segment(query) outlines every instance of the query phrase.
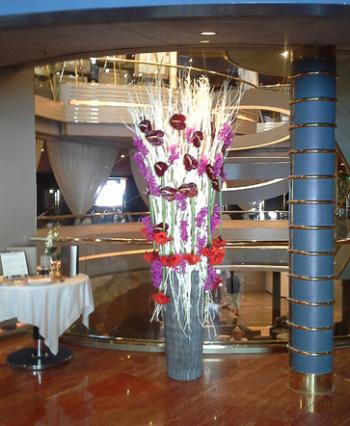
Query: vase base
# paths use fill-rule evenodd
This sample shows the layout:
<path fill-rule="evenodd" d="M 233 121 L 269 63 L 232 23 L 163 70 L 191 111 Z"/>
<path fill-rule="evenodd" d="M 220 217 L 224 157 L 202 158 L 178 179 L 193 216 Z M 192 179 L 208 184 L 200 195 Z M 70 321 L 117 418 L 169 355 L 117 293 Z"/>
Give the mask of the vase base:
<path fill-rule="evenodd" d="M 168 376 L 171 380 L 180 381 L 194 381 L 200 379 L 202 375 L 202 370 L 198 371 L 191 371 L 187 373 L 182 372 L 184 371 L 178 372 L 172 372 L 168 370 Z"/>

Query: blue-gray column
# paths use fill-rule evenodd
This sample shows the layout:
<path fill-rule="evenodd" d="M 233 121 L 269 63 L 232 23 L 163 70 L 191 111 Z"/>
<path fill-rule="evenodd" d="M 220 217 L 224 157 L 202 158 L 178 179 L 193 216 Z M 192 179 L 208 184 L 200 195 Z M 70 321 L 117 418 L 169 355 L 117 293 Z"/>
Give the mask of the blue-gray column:
<path fill-rule="evenodd" d="M 290 153 L 291 162 L 290 191 L 290 323 L 290 383 L 293 388 L 303 392 L 326 393 L 332 390 L 333 346 L 333 274 L 335 179 L 335 118 L 336 96 L 335 57 L 333 48 L 325 47 L 304 46 L 293 49 L 292 78 L 291 125 L 291 135 L 292 147 Z"/>

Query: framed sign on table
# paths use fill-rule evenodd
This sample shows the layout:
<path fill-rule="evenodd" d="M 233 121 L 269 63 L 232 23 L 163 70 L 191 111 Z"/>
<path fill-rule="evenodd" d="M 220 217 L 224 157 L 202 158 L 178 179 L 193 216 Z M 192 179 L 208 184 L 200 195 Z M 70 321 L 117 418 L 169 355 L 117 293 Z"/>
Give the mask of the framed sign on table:
<path fill-rule="evenodd" d="M 0 255 L 3 273 L 4 277 L 10 279 L 15 278 L 24 277 L 28 276 L 28 270 L 27 263 L 24 251 L 9 251 L 5 252 L 1 252 Z"/>

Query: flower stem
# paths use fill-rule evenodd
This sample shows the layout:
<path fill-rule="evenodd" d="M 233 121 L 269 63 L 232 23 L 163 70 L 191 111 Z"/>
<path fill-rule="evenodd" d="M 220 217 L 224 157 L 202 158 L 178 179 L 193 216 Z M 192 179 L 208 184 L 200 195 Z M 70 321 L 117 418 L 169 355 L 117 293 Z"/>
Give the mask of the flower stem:
<path fill-rule="evenodd" d="M 191 203 L 191 235 L 192 233 L 191 240 L 191 252 L 194 253 L 195 249 L 195 209 L 194 198 L 191 198 L 190 205 Z"/>
<path fill-rule="evenodd" d="M 207 218 L 208 230 L 208 245 L 211 246 L 212 242 L 211 228 L 211 224 L 212 206 L 212 189 L 209 182 L 208 187 L 208 214 Z"/>

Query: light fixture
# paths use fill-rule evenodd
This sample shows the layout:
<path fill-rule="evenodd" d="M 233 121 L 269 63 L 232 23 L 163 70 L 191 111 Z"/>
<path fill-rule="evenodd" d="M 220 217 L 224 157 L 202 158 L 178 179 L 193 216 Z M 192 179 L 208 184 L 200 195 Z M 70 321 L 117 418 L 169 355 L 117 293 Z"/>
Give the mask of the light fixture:
<path fill-rule="evenodd" d="M 90 60 L 92 64 L 96 64 L 96 58 L 92 57 L 91 56 Z"/>
<path fill-rule="evenodd" d="M 290 51 L 286 50 L 285 51 L 281 53 L 281 57 L 282 55 L 285 59 L 286 58 L 289 56 L 289 52 Z"/>
<path fill-rule="evenodd" d="M 216 32 L 212 31 L 205 31 L 201 32 L 201 35 L 206 36 L 215 36 L 216 34 Z"/>
<path fill-rule="evenodd" d="M 208 44 L 211 42 L 208 40 L 200 40 L 200 43 L 203 44 Z"/>
<path fill-rule="evenodd" d="M 109 71 L 109 68 L 105 68 L 105 72 L 108 73 L 109 73 L 110 69 Z"/>
<path fill-rule="evenodd" d="M 44 148 L 41 148 L 41 152 L 44 152 Z"/>
<path fill-rule="evenodd" d="M 121 158 L 125 158 L 125 154 L 121 154 L 120 156 Z"/>

